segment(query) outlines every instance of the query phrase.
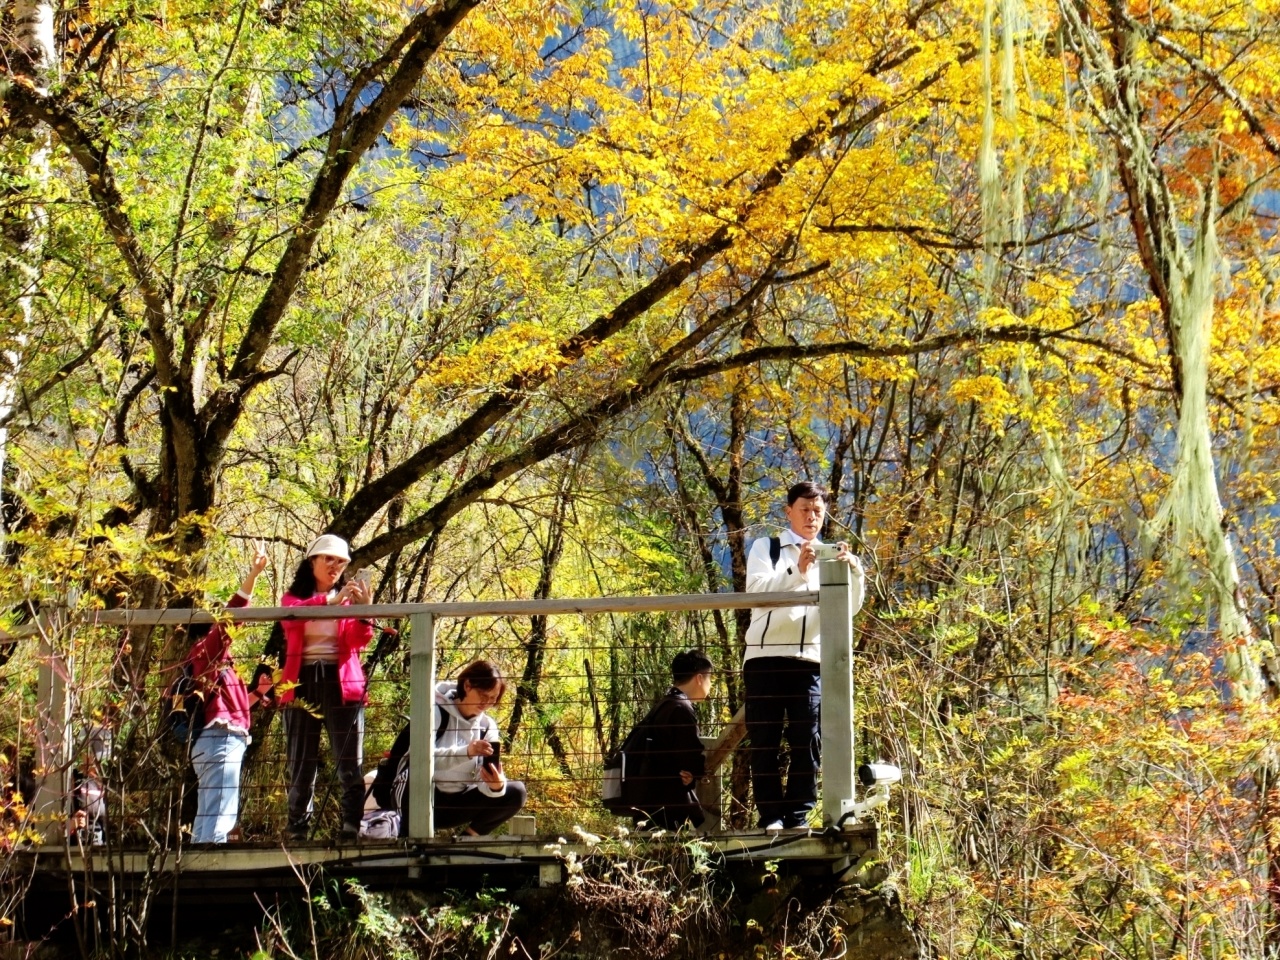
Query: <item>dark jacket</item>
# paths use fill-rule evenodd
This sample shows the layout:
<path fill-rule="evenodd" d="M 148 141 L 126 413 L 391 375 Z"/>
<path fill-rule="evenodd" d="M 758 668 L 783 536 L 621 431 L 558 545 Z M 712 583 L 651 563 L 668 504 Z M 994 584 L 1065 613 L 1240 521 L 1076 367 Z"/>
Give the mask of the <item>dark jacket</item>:
<path fill-rule="evenodd" d="M 674 829 L 686 823 L 699 827 L 706 818 L 695 794 L 696 783 L 706 772 L 704 748 L 700 739 L 694 705 L 683 692 L 673 686 L 655 708 L 649 726 L 648 742 L 645 749 L 636 807 L 658 826 Z M 681 780 L 680 771 L 686 771 L 693 775 L 693 782 L 687 786 Z"/>

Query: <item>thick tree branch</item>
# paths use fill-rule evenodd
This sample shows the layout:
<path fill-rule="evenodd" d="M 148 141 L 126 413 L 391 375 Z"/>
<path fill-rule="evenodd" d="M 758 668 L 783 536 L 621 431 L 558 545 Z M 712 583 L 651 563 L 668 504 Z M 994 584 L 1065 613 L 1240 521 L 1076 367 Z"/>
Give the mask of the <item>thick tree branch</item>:
<path fill-rule="evenodd" d="M 897 234 L 905 236 L 921 247 L 959 251 L 974 251 L 985 249 L 981 239 L 962 238 L 927 225 L 863 224 L 849 224 L 833 223 L 817 227 L 821 233 L 850 235 L 861 234 Z M 1044 233 L 1024 241 L 1006 241 L 996 247 L 1007 252 L 1015 252 L 1022 249 L 1028 249 L 1067 236 L 1072 236 L 1097 225 L 1098 221 L 1092 217 L 1062 228 Z"/>
<path fill-rule="evenodd" d="M 672 383 L 694 381 L 744 367 L 767 362 L 813 360 L 836 356 L 852 358 L 888 358 L 920 355 L 963 345 L 977 345 L 983 342 L 1034 343 L 1057 338 L 1076 326 L 1052 330 L 1022 325 L 1011 325 L 987 330 L 963 330 L 922 340 L 886 345 L 873 345 L 858 341 L 842 341 L 814 344 L 776 344 L 752 348 L 727 357 L 697 362 L 670 373 L 666 380 Z"/>
<path fill-rule="evenodd" d="M 1222 74 L 1196 55 L 1164 34 L 1156 25 L 1139 21 L 1124 13 L 1124 20 L 1129 29 L 1145 37 L 1149 43 L 1166 50 L 1182 60 L 1224 97 L 1237 111 L 1245 121 L 1251 133 L 1260 140 L 1269 153 L 1280 159 L 1280 140 L 1268 129 L 1251 104 Z"/>
<path fill-rule="evenodd" d="M 289 239 L 264 294 L 251 315 L 228 377 L 241 385 L 239 390 L 220 392 L 216 403 L 208 404 L 202 414 L 209 444 L 223 445 L 239 417 L 248 388 L 274 338 L 275 329 L 288 306 L 308 264 L 315 241 L 341 197 L 345 183 L 424 72 L 429 61 L 446 38 L 480 0 L 442 0 L 415 16 L 381 57 L 354 77 L 352 86 L 336 114 L 324 160 L 298 222 Z M 373 101 L 361 107 L 367 85 L 379 74 L 390 68 L 403 50 L 403 55 Z"/>
<path fill-rule="evenodd" d="M 988 330 L 963 331 L 904 344 L 875 347 L 856 341 L 814 345 L 779 345 L 750 349 L 717 361 L 709 361 L 674 370 L 673 363 L 685 352 L 673 348 L 639 377 L 527 443 L 522 449 L 481 469 L 423 513 L 398 528 L 371 539 L 357 554 L 359 565 L 365 565 L 441 529 L 446 522 L 497 485 L 518 472 L 555 455 L 597 440 L 604 426 L 666 385 L 701 379 L 766 361 L 793 361 L 817 359 L 829 356 L 868 357 L 910 356 L 962 345 L 986 342 L 1036 342 L 1051 339 L 1073 328 L 1052 330 L 1016 325 Z M 746 297 L 732 306 L 736 316 L 750 303 Z"/>
<path fill-rule="evenodd" d="M 99 323 L 90 342 L 76 354 L 61 364 L 51 377 L 35 389 L 22 391 L 22 409 L 30 414 L 31 409 L 48 391 L 62 383 L 93 356 L 111 334 L 105 327 L 105 323 Z M 17 411 L 16 407 L 0 418 L 0 427 L 5 427 L 10 423 Z"/>
<path fill-rule="evenodd" d="M 602 343 L 648 311 L 735 242 L 737 225 L 748 222 L 752 213 L 782 184 L 793 167 L 836 135 L 861 130 L 887 109 L 881 101 L 840 122 L 839 118 L 860 101 L 853 90 L 834 100 L 821 117 L 791 141 L 782 157 L 759 178 L 737 209 L 734 216 L 657 273 L 648 283 L 559 345 L 560 369 L 581 358 L 589 347 Z M 537 372 L 522 372 L 512 377 L 461 422 L 354 495 L 330 525 L 335 532 L 353 538 L 380 508 L 401 492 L 483 436 L 494 425 L 525 402 L 528 393 L 555 374 L 545 366 Z M 935 72 L 922 79 L 911 90 L 915 95 L 937 82 L 946 71 Z M 892 58 L 893 65 L 900 65 L 905 52 Z"/>

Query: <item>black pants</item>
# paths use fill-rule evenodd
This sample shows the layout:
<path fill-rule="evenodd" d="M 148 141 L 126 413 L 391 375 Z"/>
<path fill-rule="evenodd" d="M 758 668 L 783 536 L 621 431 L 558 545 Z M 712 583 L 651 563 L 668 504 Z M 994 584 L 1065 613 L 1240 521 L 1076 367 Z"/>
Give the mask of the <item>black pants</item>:
<path fill-rule="evenodd" d="M 508 780 L 504 794 L 498 797 L 492 797 L 475 788 L 449 794 L 433 787 L 433 828 L 438 829 L 467 825 L 478 834 L 487 835 L 522 809 L 527 799 L 527 790 L 522 781 Z M 401 836 L 407 835 L 409 819 L 409 798 L 407 788 L 402 799 L 401 814 Z"/>
<path fill-rule="evenodd" d="M 289 786 L 288 807 L 290 826 L 307 825 L 312 813 L 319 758 L 321 728 L 327 729 L 341 789 L 342 822 L 359 826 L 363 815 L 364 791 L 362 764 L 364 709 L 362 705 L 343 703 L 337 664 L 304 664 L 300 673 L 294 701 L 284 713 Z"/>
<path fill-rule="evenodd" d="M 792 657 L 761 657 L 747 660 L 744 665 L 745 715 L 754 797 L 761 827 L 780 820 L 785 827 L 804 826 L 815 806 L 817 797 L 816 777 L 820 762 L 821 738 L 819 725 L 821 690 L 819 664 Z M 781 770 L 781 745 L 784 737 L 789 746 L 790 762 L 784 791 Z"/>

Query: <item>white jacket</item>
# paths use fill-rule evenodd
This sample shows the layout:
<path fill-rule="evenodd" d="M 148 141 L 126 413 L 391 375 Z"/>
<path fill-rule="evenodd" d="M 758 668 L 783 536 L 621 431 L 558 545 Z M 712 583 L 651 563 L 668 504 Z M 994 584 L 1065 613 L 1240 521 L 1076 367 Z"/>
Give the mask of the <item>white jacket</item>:
<path fill-rule="evenodd" d="M 792 607 L 753 608 L 751 621 L 746 634 L 744 662 L 759 657 L 790 657 L 816 662 L 821 662 L 821 643 L 819 613 L 817 605 L 803 605 Z M 770 537 L 757 538 L 752 544 L 747 557 L 746 592 L 818 591 L 820 583 L 819 562 L 812 562 L 804 575 L 800 573 L 798 565 L 801 545 L 805 542 L 789 528 L 780 533 L 780 552 L 776 567 L 770 557 Z M 855 558 L 852 581 L 852 614 L 860 610 L 864 595 L 864 573 L 860 562 Z"/>
<path fill-rule="evenodd" d="M 505 781 L 501 790 L 493 790 L 481 777 L 480 770 L 483 758 L 467 756 L 468 745 L 476 740 L 485 739 L 497 745 L 499 738 L 494 720 L 483 712 L 473 718 L 464 717 L 456 707 L 457 681 L 441 681 L 436 684 L 434 700 L 441 708 L 447 718 L 443 733 L 436 741 L 434 749 L 435 767 L 433 785 L 443 793 L 459 793 L 474 788 L 489 796 L 502 796 L 505 792 Z"/>

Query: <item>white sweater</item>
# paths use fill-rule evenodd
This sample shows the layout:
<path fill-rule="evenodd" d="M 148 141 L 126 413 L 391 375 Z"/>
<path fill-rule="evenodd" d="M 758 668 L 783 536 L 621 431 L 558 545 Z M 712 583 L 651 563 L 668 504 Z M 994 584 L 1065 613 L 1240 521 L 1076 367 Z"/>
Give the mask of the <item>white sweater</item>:
<path fill-rule="evenodd" d="M 505 782 L 501 790 L 493 790 L 481 777 L 482 757 L 468 757 L 468 745 L 476 740 L 485 739 L 497 745 L 499 738 L 495 722 L 483 712 L 472 718 L 464 717 L 456 707 L 457 681 L 441 681 L 436 684 L 434 700 L 447 716 L 444 732 L 436 742 L 434 749 L 435 764 L 434 787 L 445 793 L 461 793 L 474 787 L 489 796 L 502 796 L 505 792 Z"/>
<path fill-rule="evenodd" d="M 744 662 L 759 657 L 788 657 L 817 662 L 821 662 L 821 642 L 819 613 L 817 605 L 803 605 L 793 607 L 753 608 L 751 621 L 746 634 Z M 818 591 L 820 583 L 819 565 L 816 561 L 810 564 L 805 574 L 801 574 L 798 567 L 800 550 L 803 540 L 789 528 L 780 533 L 780 554 L 776 566 L 771 562 L 769 537 L 758 538 L 752 543 L 747 560 L 746 592 Z M 856 613 L 862 605 L 865 587 L 862 565 L 855 557 L 852 582 L 852 612 Z"/>

